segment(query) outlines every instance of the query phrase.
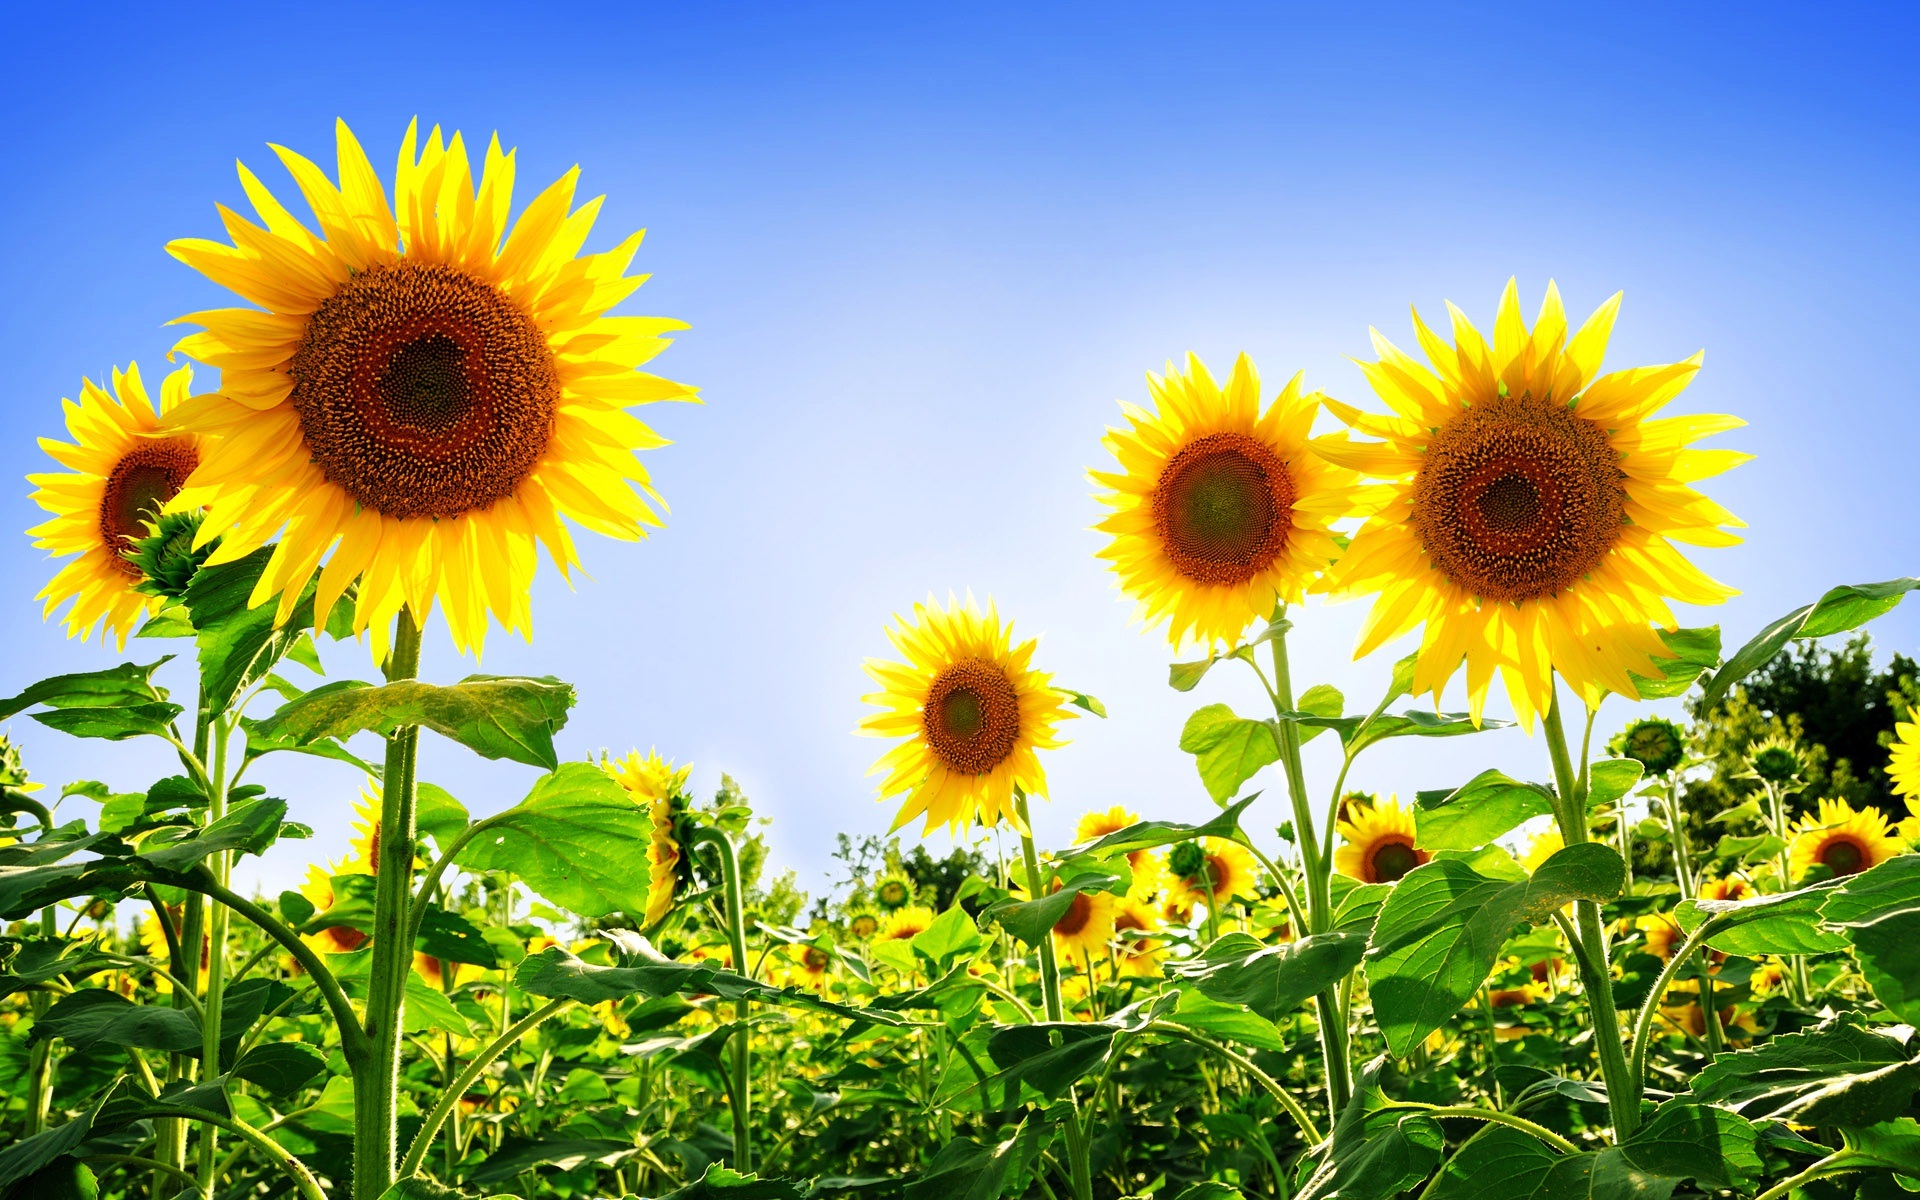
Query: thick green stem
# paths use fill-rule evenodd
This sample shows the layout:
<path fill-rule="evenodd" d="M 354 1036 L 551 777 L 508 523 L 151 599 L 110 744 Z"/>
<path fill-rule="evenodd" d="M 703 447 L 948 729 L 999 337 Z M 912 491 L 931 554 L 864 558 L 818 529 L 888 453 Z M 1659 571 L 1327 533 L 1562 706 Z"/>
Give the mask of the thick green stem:
<path fill-rule="evenodd" d="M 735 1022 L 738 1028 L 731 1040 L 732 1073 L 731 1080 L 735 1169 L 744 1173 L 752 1171 L 751 1115 L 750 1002 L 743 998 L 735 1002 Z M 729 838 L 715 830 L 703 829 L 694 837 L 695 847 L 712 846 L 721 859 L 727 925 L 735 970 L 744 975 L 753 973 L 747 961 L 743 891 L 737 855 Z"/>
<path fill-rule="evenodd" d="M 472 1085 L 499 1056 L 509 1050 L 530 1031 L 572 1001 L 565 997 L 552 1000 L 522 1018 L 475 1055 L 429 1113 L 415 1137 L 399 1170 L 399 1178 L 409 1178 L 420 1169 L 438 1132 Z"/>
<path fill-rule="evenodd" d="M 1305 782 L 1298 725 L 1287 717 L 1294 707 L 1286 634 L 1289 627 L 1281 606 L 1271 619 L 1275 628 L 1270 641 L 1274 675 L 1273 694 L 1277 712 L 1279 743 L 1294 820 L 1296 845 L 1300 848 L 1307 889 L 1308 934 L 1329 932 L 1333 916 L 1328 862 L 1323 858 Z M 1314 998 L 1326 1080 L 1330 1121 L 1337 1121 L 1352 1095 L 1347 1023 L 1335 988 L 1328 988 Z"/>
<path fill-rule="evenodd" d="M 1620 1032 L 1605 935 L 1598 904 L 1590 901 L 1575 901 L 1575 927 L 1585 953 L 1578 956 L 1616 1138 L 1626 1138 L 1639 1127 L 1638 1080 L 1630 1068 Z M 1585 763 L 1576 770 L 1568 751 L 1560 705 L 1558 683 L 1553 682 L 1553 701 L 1543 722 L 1557 783 L 1556 814 L 1565 845 L 1572 846 L 1589 841 L 1586 817 Z"/>
<path fill-rule="evenodd" d="M 404 1025 L 405 988 L 412 971 L 413 943 L 406 935 L 413 896 L 413 865 L 416 849 L 416 768 L 419 726 L 400 726 L 389 737 L 385 758 L 376 868 L 375 913 L 364 1033 L 372 1047 L 371 1062 L 354 1076 L 355 1124 L 353 1191 L 354 1200 L 378 1200 L 394 1183 L 397 1152 L 397 1104 Z M 414 678 L 418 670 L 421 634 L 410 610 L 403 608 L 397 619 L 393 644 L 384 672 L 388 682 Z"/>
<path fill-rule="evenodd" d="M 1796 1190 L 1811 1182 L 1830 1176 L 1862 1170 L 1868 1165 L 1861 1156 L 1849 1149 L 1842 1149 L 1814 1163 L 1797 1174 L 1779 1182 L 1757 1196 L 1754 1200 L 1783 1200 Z"/>
<path fill-rule="evenodd" d="M 232 1116 L 223 1117 L 204 1109 L 168 1106 L 151 1106 L 147 1111 L 154 1113 L 213 1125 L 232 1133 L 247 1143 L 291 1177 L 298 1193 L 305 1200 L 328 1200 L 318 1181 L 302 1163 L 272 1139 L 240 1118 Z"/>
<path fill-rule="evenodd" d="M 1088 1141 L 1082 1134 L 1079 1118 L 1080 1103 L 1077 1091 L 1070 1089 L 1069 1096 L 1074 1106 L 1076 1119 L 1065 1122 L 1064 1131 L 1068 1144 L 1069 1173 L 1076 1200 L 1092 1200 L 1092 1182 Z M 1058 966 L 1050 934 L 1039 938 L 1038 955 L 1040 963 L 1045 1014 L 1050 1023 L 1059 1024 L 1065 1022 Z M 1032 838 L 1029 808 L 1025 794 L 1016 787 L 1014 795 L 1014 807 L 1021 833 L 1022 851 L 1029 897 L 1037 899 L 1045 895 L 1036 847 Z"/>

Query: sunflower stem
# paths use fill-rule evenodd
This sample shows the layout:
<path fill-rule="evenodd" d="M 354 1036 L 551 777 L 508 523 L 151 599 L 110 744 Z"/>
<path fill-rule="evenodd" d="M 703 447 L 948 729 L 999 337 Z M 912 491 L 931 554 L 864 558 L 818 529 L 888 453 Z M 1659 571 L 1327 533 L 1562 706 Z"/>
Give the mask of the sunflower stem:
<path fill-rule="evenodd" d="M 1092 1182 L 1088 1140 L 1083 1134 L 1080 1117 L 1081 1104 L 1076 1089 L 1069 1088 L 1069 1097 L 1075 1111 L 1075 1118 L 1066 1122 L 1062 1128 L 1068 1143 L 1070 1176 L 1076 1200 L 1092 1200 Z M 1041 936 L 1038 948 L 1045 1016 L 1050 1023 L 1057 1025 L 1064 1022 L 1059 970 L 1051 939 L 1049 934 Z M 1016 786 L 1013 801 L 1021 836 L 1022 853 L 1027 879 L 1028 895 L 1035 898 L 1045 895 L 1036 848 L 1032 838 L 1028 803 L 1024 791 Z M 1058 1046 L 1060 1034 L 1056 1031 L 1049 1034 L 1050 1043 Z"/>
<path fill-rule="evenodd" d="M 382 804 L 378 838 L 373 944 L 364 1032 L 373 1049 L 370 1063 L 354 1074 L 355 1122 L 353 1193 L 355 1200 L 378 1200 L 394 1184 L 397 1147 L 397 1108 L 404 1023 L 405 990 L 412 968 L 413 944 L 406 936 L 412 895 L 416 834 L 418 725 L 399 726 L 388 739 L 382 783 Z M 410 610 L 403 607 L 397 618 L 393 645 L 383 673 L 389 682 L 415 678 L 420 658 L 420 630 Z"/>
<path fill-rule="evenodd" d="M 1628 1062 L 1615 1007 L 1607 945 L 1598 903 L 1583 900 L 1575 902 L 1575 929 L 1585 953 L 1578 955 L 1616 1139 L 1623 1139 L 1637 1130 L 1639 1122 L 1638 1081 Z M 1558 681 L 1552 679 L 1552 701 L 1543 723 L 1557 783 L 1556 814 L 1565 845 L 1572 846 L 1589 841 L 1586 814 L 1585 763 L 1576 771 L 1568 749 L 1560 703 Z"/>
<path fill-rule="evenodd" d="M 1277 605 L 1271 621 L 1271 649 L 1279 745 L 1295 824 L 1295 844 L 1299 847 L 1307 886 L 1308 935 L 1327 932 L 1331 924 L 1332 903 L 1327 865 L 1322 856 L 1305 782 L 1298 726 L 1290 717 L 1294 704 L 1286 637 L 1289 627 L 1284 603 Z M 1329 988 L 1315 996 L 1315 1008 L 1326 1076 L 1330 1122 L 1337 1122 L 1351 1097 L 1352 1086 L 1349 1060 L 1347 1023 L 1335 988 Z"/>
<path fill-rule="evenodd" d="M 202 1013 L 202 1077 L 211 1080 L 220 1074 L 221 1012 L 226 984 L 226 951 L 229 932 L 228 910 L 220 904 L 207 906 L 207 971 Z M 225 818 L 227 805 L 226 769 L 229 729 L 223 718 L 215 717 L 212 723 L 209 803 L 206 820 L 209 826 Z M 218 1126 L 209 1124 L 202 1127 L 199 1149 L 199 1176 L 201 1192 L 210 1197 L 218 1180 Z M 205 866 L 219 885 L 226 888 L 230 884 L 232 852 L 223 850 L 210 856 Z"/>
<path fill-rule="evenodd" d="M 743 998 L 736 1001 L 735 1010 L 736 1031 L 731 1040 L 732 1072 L 731 1081 L 735 1169 L 743 1173 L 752 1172 L 751 1111 L 750 1002 Z M 730 840 L 718 830 L 701 829 L 692 840 L 695 848 L 712 845 L 721 860 L 726 920 L 735 970 L 748 976 L 755 973 L 747 962 L 743 892 L 737 854 Z"/>

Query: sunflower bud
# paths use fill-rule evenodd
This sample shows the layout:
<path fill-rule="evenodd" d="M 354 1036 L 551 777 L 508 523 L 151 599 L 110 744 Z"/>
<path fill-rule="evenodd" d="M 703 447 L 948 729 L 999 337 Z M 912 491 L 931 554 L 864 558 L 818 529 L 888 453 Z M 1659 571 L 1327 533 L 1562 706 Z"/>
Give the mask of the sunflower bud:
<path fill-rule="evenodd" d="M 889 877 L 878 884 L 875 890 L 875 899 L 883 908 L 890 912 L 901 908 L 911 902 L 913 898 L 912 888 L 906 880 L 898 877 Z"/>
<path fill-rule="evenodd" d="M 1183 842 L 1174 847 L 1169 856 L 1169 865 L 1172 872 L 1178 878 L 1187 879 L 1198 875 L 1206 865 L 1206 856 L 1202 847 L 1196 842 Z"/>
<path fill-rule="evenodd" d="M 5 734 L 0 734 L 0 788 L 24 788 L 28 782 L 28 774 L 18 747 Z"/>
<path fill-rule="evenodd" d="M 1753 751 L 1749 759 L 1749 767 L 1754 776 L 1768 783 L 1782 785 L 1794 781 L 1799 775 L 1804 765 L 1800 754 L 1792 745 L 1783 741 L 1770 740 Z"/>
<path fill-rule="evenodd" d="M 194 540 L 202 521 L 200 512 L 163 514 L 147 522 L 148 535 L 132 543 L 125 553 L 126 558 L 140 573 L 142 581 L 134 586 L 136 591 L 173 600 L 183 599 L 195 573 L 217 547 L 218 539 L 196 549 Z"/>
<path fill-rule="evenodd" d="M 1684 759 L 1685 740 L 1683 731 L 1673 722 L 1663 718 L 1653 717 L 1636 721 L 1628 726 L 1609 743 L 1609 748 L 1617 755 L 1640 762 L 1648 776 L 1664 775 L 1678 767 Z"/>

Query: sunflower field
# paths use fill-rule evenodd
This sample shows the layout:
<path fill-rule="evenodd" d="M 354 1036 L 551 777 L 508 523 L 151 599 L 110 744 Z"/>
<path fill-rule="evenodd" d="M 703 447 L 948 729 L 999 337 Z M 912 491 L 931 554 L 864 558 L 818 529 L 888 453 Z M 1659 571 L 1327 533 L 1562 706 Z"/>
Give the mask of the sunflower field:
<path fill-rule="evenodd" d="M 680 323 L 621 314 L 640 237 L 584 254 L 598 210 L 570 172 L 515 208 L 515 155 L 410 125 L 385 175 L 341 123 L 333 170 L 279 148 L 308 219 L 241 167 L 252 214 L 219 209 L 227 239 L 172 242 L 178 261 L 236 296 L 236 306 L 186 314 L 170 371 L 83 381 L 34 486 L 34 545 L 62 562 L 39 598 L 76 638 L 99 634 L 126 658 L 111 669 L 0 681 L 0 720 L 30 719 L 74 738 L 159 743 L 170 768 L 140 791 L 36 778 L 14 742 L 0 740 L 0 1198 L 674 1197 L 680 1200 L 1222 1200 L 1896 1197 L 1920 1189 L 1920 714 L 1893 731 L 1882 804 L 1849 799 L 1790 720 L 1726 752 L 1710 727 L 1766 670 L 1893 610 L 1920 579 L 1834 586 L 1757 632 L 1681 626 L 1670 605 L 1714 606 L 1734 594 L 1694 561 L 1742 525 L 1701 487 L 1747 456 L 1701 444 L 1742 422 L 1676 407 L 1702 361 L 1603 366 L 1619 296 L 1575 326 L 1552 284 L 1530 322 L 1509 283 L 1486 333 L 1457 307 L 1443 329 L 1414 318 L 1419 357 L 1374 334 L 1365 404 L 1262 380 L 1252 363 L 1171 365 L 1090 452 L 1104 561 L 1172 660 L 1166 682 L 1195 705 L 1175 740 L 1210 798 L 1178 821 L 1093 805 L 1068 845 L 1038 845 L 1031 818 L 1075 723 L 1105 717 L 990 600 L 905 597 L 864 701 L 892 836 L 844 841 L 837 888 L 813 904 L 768 867 L 761 817 L 736 783 L 697 796 L 687 768 L 654 750 L 563 762 L 554 747 L 576 693 L 556 677 L 418 678 L 422 637 L 437 622 L 476 661 L 492 626 L 530 637 L 538 558 L 571 577 L 580 531 L 635 542 L 665 511 L 639 455 L 665 445 L 631 410 L 698 392 L 647 370 Z M 276 895 L 243 893 L 235 864 L 312 833 L 249 774 L 266 755 L 321 756 L 362 774 L 351 853 Z M 1383 742 L 1475 736 L 1495 684 L 1538 754 L 1538 782 L 1493 769 L 1403 802 L 1348 789 L 1349 768 Z M 1318 603 L 1345 597 L 1368 607 L 1357 655 L 1418 635 L 1380 696 L 1293 674 L 1288 641 L 1312 634 Z M 542 772 L 524 798 L 485 818 L 417 775 L 422 736 Z M 1643 713 L 1596 745 L 1600 708 L 1685 698 L 1694 727 Z M 1207 695 L 1231 672 L 1258 682 L 1263 707 L 1242 712 Z M 327 678 L 320 643 L 358 645 L 367 678 Z M 1310 778 L 1301 750 L 1318 738 L 1340 767 Z M 944 860 L 919 843 L 938 830 L 956 839 Z"/>

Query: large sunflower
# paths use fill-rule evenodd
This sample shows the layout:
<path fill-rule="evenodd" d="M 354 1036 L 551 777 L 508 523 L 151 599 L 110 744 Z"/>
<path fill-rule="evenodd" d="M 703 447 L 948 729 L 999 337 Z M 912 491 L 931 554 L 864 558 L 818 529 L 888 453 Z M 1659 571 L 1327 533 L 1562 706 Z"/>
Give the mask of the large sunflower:
<path fill-rule="evenodd" d="M 209 310 L 181 318 L 202 327 L 177 349 L 222 371 L 220 392 L 192 398 L 173 417 L 174 428 L 218 438 L 173 504 L 208 506 L 200 540 L 223 539 L 215 561 L 233 560 L 279 538 L 252 602 L 280 595 L 278 620 L 286 621 L 316 571 L 318 620 L 359 580 L 354 627 L 374 630 L 376 655 L 384 652 L 387 625 L 403 606 L 422 623 L 438 600 L 457 646 L 478 649 L 491 612 L 505 627 L 531 633 L 529 589 L 540 543 L 565 575 L 579 560 L 562 516 L 599 533 L 631 541 L 659 522 L 646 472 L 632 452 L 666 443 L 625 409 L 638 403 L 694 397 L 693 389 L 634 370 L 665 347 L 676 320 L 606 315 L 645 280 L 624 274 L 641 240 L 637 233 L 605 253 L 579 255 L 601 202 L 573 207 L 577 167 L 530 201 L 509 229 L 515 162 L 492 141 L 476 188 L 463 139 L 433 130 L 422 147 L 411 124 L 400 148 L 392 205 L 358 142 L 342 122 L 337 127 L 339 184 L 306 158 L 275 146 L 318 222 L 318 235 L 304 226 L 243 166 L 240 180 L 265 227 L 220 208 L 232 244 L 187 238 L 168 246 L 175 256 L 258 307 Z"/>
<path fill-rule="evenodd" d="M 891 827 L 897 829 L 924 813 L 926 833 L 941 824 L 960 831 L 975 820 L 992 827 L 1004 813 L 1020 825 L 1011 801 L 1016 787 L 1029 794 L 1045 795 L 1045 776 L 1035 751 L 1063 746 L 1054 726 L 1070 715 L 1063 694 L 1048 686 L 1051 676 L 1030 668 L 1036 639 L 1013 645 L 1011 623 L 1002 623 L 990 601 L 984 615 L 969 595 L 964 605 L 951 599 L 943 610 L 934 599 L 915 605 L 913 622 L 898 617 L 887 635 L 907 662 L 866 661 L 866 671 L 883 689 L 862 699 L 885 710 L 863 719 L 859 731 L 873 736 L 906 738 L 882 756 L 868 774 L 886 773 L 879 798 L 908 795 Z"/>
<path fill-rule="evenodd" d="M 623 759 L 604 761 L 603 768 L 622 786 L 636 803 L 648 807 L 650 826 L 648 853 L 649 876 L 645 924 L 650 927 L 657 924 L 671 912 L 681 874 L 680 866 L 683 855 L 676 817 L 692 766 L 677 767 L 653 750 L 643 759 L 636 750 Z"/>
<path fill-rule="evenodd" d="M 1833 877 L 1846 876 L 1868 870 L 1904 851 L 1904 844 L 1890 833 L 1885 815 L 1872 806 L 1857 812 L 1843 799 L 1820 799 L 1816 814 L 1805 814 L 1795 823 L 1789 850 L 1789 869 L 1792 879 L 1798 881 L 1815 865 L 1825 866 Z"/>
<path fill-rule="evenodd" d="M 1360 635 L 1360 655 L 1424 624 L 1413 690 L 1439 695 L 1464 659 L 1470 708 L 1477 720 L 1496 667 L 1524 726 L 1549 708 L 1555 670 L 1591 705 L 1607 691 L 1638 699 L 1634 676 L 1658 676 L 1657 660 L 1671 656 L 1653 628 L 1677 626 L 1668 601 L 1713 605 L 1735 594 L 1694 567 L 1674 543 L 1721 547 L 1735 542 L 1736 518 L 1689 486 L 1751 457 L 1734 451 L 1689 449 L 1694 441 L 1744 424 L 1729 415 L 1650 419 L 1694 377 L 1702 357 L 1595 377 L 1617 312 L 1618 294 L 1570 336 L 1559 293 L 1551 283 L 1533 330 L 1527 331 L 1511 280 L 1499 304 L 1492 344 L 1453 306 L 1453 346 L 1414 316 L 1415 330 L 1433 366 L 1422 365 L 1373 332 L 1379 362 L 1360 365 L 1392 415 L 1373 415 L 1331 400 L 1328 407 L 1359 432 L 1386 439 L 1378 443 L 1328 442 L 1322 453 L 1388 484 L 1391 494 L 1321 585 L 1336 594 L 1379 593 Z"/>
<path fill-rule="evenodd" d="M 1345 843 L 1335 851 L 1336 869 L 1342 874 L 1366 883 L 1389 883 L 1397 881 L 1413 869 L 1429 860 L 1429 853 L 1415 847 L 1416 833 L 1414 814 L 1401 806 L 1396 799 L 1376 804 L 1349 808 L 1349 815 L 1338 823 L 1337 829 Z"/>
<path fill-rule="evenodd" d="M 42 437 L 39 445 L 70 472 L 28 475 L 36 489 L 31 498 L 54 516 L 28 531 L 36 547 L 59 557 L 76 554 L 35 597 L 44 600 L 47 615 L 71 598 L 65 624 L 69 636 L 90 637 L 96 623 L 123 648 L 137 621 L 160 606 L 163 599 L 134 590 L 143 576 L 127 555 L 201 462 L 201 439 L 195 434 L 163 430 L 163 419 L 188 397 L 191 369 L 177 368 L 162 381 L 159 407 L 150 401 L 136 363 L 113 371 L 109 391 L 83 379 L 79 402 L 63 400 L 70 443 Z"/>
<path fill-rule="evenodd" d="M 1309 431 L 1319 408 L 1319 394 L 1302 395 L 1296 374 L 1263 413 L 1259 378 L 1250 359 L 1241 354 L 1224 389 L 1215 383 L 1198 357 L 1190 354 L 1185 375 L 1169 366 L 1165 377 L 1147 376 L 1156 411 L 1122 405 L 1129 428 L 1110 428 L 1102 444 L 1116 457 L 1119 471 L 1090 471 L 1091 479 L 1109 489 L 1098 498 L 1115 511 L 1096 527 L 1113 539 L 1098 555 L 1111 562 L 1124 592 L 1138 601 L 1141 615 L 1149 624 L 1166 620 L 1173 645 L 1235 643 L 1251 622 L 1270 615 L 1279 601 L 1299 601 L 1305 585 L 1340 553 L 1330 525 L 1356 511 L 1355 474 L 1317 456 Z"/>

